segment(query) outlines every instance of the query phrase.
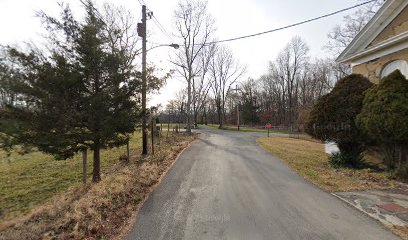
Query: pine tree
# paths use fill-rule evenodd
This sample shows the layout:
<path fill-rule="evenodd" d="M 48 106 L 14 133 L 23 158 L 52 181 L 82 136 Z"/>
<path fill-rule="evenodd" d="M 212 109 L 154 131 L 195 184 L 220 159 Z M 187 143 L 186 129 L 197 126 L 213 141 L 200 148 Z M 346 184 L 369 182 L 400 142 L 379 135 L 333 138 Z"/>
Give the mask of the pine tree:
<path fill-rule="evenodd" d="M 104 148 L 125 145 L 129 135 L 133 132 L 140 117 L 139 104 L 137 96 L 140 86 L 140 76 L 127 61 L 130 54 L 122 49 L 115 49 L 114 45 L 109 44 L 104 22 L 98 16 L 92 3 L 88 2 L 86 9 L 86 17 L 83 23 L 77 23 L 68 7 L 63 8 L 61 21 L 41 13 L 47 29 L 51 34 L 48 39 L 50 52 L 34 49 L 27 53 L 11 47 L 7 47 L 7 57 L 13 61 L 13 76 L 19 76 L 9 89 L 17 98 L 13 104 L 9 104 L 1 110 L 0 125 L 2 134 L 13 139 L 15 144 L 28 147 L 35 147 L 44 152 L 52 154 L 59 159 L 66 159 L 71 157 L 79 151 L 89 148 L 93 151 L 93 182 L 100 182 L 100 150 Z"/>

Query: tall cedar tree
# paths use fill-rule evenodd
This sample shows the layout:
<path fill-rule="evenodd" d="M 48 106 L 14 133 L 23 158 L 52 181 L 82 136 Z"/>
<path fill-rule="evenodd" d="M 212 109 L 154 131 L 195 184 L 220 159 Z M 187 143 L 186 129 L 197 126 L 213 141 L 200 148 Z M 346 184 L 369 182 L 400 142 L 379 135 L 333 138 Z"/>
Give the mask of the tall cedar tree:
<path fill-rule="evenodd" d="M 255 105 L 255 102 L 253 98 L 249 98 L 245 96 L 244 96 L 243 100 L 242 109 L 243 122 L 246 123 L 255 124 L 259 123 L 259 118 L 257 112 L 259 108 L 259 107 Z"/>
<path fill-rule="evenodd" d="M 305 131 L 314 137 L 323 141 L 333 141 L 337 143 L 341 154 L 345 157 L 345 164 L 350 165 L 354 165 L 359 158 L 362 150 L 364 139 L 361 132 L 356 126 L 355 122 L 356 116 L 360 113 L 364 96 L 364 92 L 373 85 L 368 79 L 361 75 L 357 74 L 352 74 L 338 81 L 332 91 L 328 94 L 321 97 L 317 102 L 310 113 Z"/>
<path fill-rule="evenodd" d="M 33 146 L 44 152 L 54 155 L 58 159 L 66 159 L 72 157 L 77 152 L 86 148 L 93 150 L 93 182 L 100 182 L 100 149 L 123 145 L 134 130 L 140 116 L 139 105 L 136 94 L 140 89 L 140 74 L 135 72 L 132 67 L 126 63 L 126 52 L 120 51 L 109 44 L 103 21 L 96 15 L 94 6 L 88 1 L 85 21 L 81 23 L 77 22 L 73 17 L 69 7 L 64 7 L 60 20 L 50 17 L 43 13 L 40 14 L 50 32 L 48 52 L 33 49 L 26 53 L 11 47 L 7 48 L 7 61 L 14 74 L 9 75 L 15 79 L 9 88 L 13 95 L 17 97 L 16 101 L 2 109 L 0 120 L 0 131 L 15 143 L 27 147 Z"/>
<path fill-rule="evenodd" d="M 385 163 L 392 168 L 396 166 L 396 160 L 393 152 L 396 147 L 400 148 L 401 152 L 399 160 L 399 166 L 405 157 L 403 152 L 408 144 L 408 83 L 406 79 L 399 70 L 397 70 L 381 80 L 379 84 L 373 87 L 366 92 L 361 113 L 357 117 L 357 124 L 362 130 L 366 132 L 368 136 L 377 142 L 380 146 L 384 148 L 386 155 Z"/>

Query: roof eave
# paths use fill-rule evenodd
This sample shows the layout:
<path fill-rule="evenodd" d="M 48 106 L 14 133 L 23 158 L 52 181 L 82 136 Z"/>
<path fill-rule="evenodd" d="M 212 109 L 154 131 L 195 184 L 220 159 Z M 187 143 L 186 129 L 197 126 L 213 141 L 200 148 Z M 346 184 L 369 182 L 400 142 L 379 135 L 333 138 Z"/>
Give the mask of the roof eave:
<path fill-rule="evenodd" d="M 340 59 L 336 59 L 337 62 L 342 63 L 351 63 L 354 61 L 352 60 L 360 59 L 369 55 L 391 47 L 397 45 L 401 43 L 407 42 L 408 38 L 408 31 L 403 33 L 402 33 L 389 39 L 388 39 L 380 44 L 369 48 L 352 55 L 346 58 Z"/>
<path fill-rule="evenodd" d="M 347 56 L 353 48 L 363 46 L 363 48 L 367 47 L 374 39 L 376 36 L 373 37 L 373 32 L 367 35 L 367 33 L 379 20 L 385 20 L 380 18 L 388 11 L 394 12 L 394 16 L 398 15 L 406 6 L 407 6 L 408 2 L 397 0 L 388 0 L 383 5 L 366 25 L 356 36 L 351 42 L 340 54 L 335 61 L 341 63 L 345 63 L 347 58 L 348 60 L 351 56 Z M 388 24 L 382 24 L 384 23 L 378 25 L 382 27 L 379 30 L 380 33 Z M 394 5 L 394 9 L 390 9 L 390 7 Z M 357 43 L 360 43 L 360 46 L 356 46 Z M 399 9 L 395 13 L 394 10 Z"/>

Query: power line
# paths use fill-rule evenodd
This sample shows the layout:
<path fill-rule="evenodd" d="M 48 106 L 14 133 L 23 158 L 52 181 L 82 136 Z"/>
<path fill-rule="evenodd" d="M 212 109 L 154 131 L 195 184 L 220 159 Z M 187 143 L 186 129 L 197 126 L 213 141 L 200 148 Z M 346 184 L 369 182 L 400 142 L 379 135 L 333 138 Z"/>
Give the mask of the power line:
<path fill-rule="evenodd" d="M 87 4 L 82 0 L 79 1 L 84 5 L 84 6 L 89 8 L 90 6 L 95 12 L 95 13 L 99 19 L 101 22 L 102 20 L 102 23 L 106 25 L 107 24 L 103 21 L 103 17 L 102 15 L 95 6 L 88 2 L 88 4 Z"/>
<path fill-rule="evenodd" d="M 138 0 L 138 1 L 141 6 L 146 5 L 144 1 L 142 0 Z"/>
<path fill-rule="evenodd" d="M 155 16 L 153 14 L 153 20 L 154 22 L 165 35 L 173 42 L 174 40 L 171 36 L 165 29 Z"/>
<path fill-rule="evenodd" d="M 173 43 L 174 39 L 171 36 L 165 29 L 163 26 L 155 16 L 155 15 L 152 14 L 152 19 L 155 24 L 165 36 L 169 38 L 169 41 L 170 39 Z M 145 5 L 147 4 L 143 1 L 145 0 L 138 0 L 138 1 L 141 6 Z M 153 12 L 149 9 L 147 9 L 151 12 Z"/>
<path fill-rule="evenodd" d="M 282 30 L 290 28 L 314 21 L 332 16 L 352 9 L 371 3 L 378 0 L 371 0 L 346 8 L 327 14 L 317 17 L 299 22 L 282 27 L 277 28 L 253 34 L 238 37 L 221 40 L 214 41 L 206 43 L 203 44 L 205 45 L 209 45 L 218 43 L 227 42 L 243 39 L 257 36 Z M 202 44 L 193 44 L 196 45 L 204 45 Z"/>

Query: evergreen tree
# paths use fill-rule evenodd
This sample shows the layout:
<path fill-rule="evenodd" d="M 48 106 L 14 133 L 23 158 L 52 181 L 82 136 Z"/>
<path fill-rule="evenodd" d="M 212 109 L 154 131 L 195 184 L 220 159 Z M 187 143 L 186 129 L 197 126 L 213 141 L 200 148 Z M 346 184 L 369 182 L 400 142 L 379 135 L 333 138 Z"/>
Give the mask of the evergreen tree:
<path fill-rule="evenodd" d="M 392 168 L 396 166 L 396 158 L 394 152 L 396 148 L 399 148 L 402 153 L 399 159 L 399 166 L 403 160 L 404 162 L 405 154 L 403 152 L 408 143 L 408 83 L 404 76 L 397 70 L 381 80 L 379 84 L 373 87 L 366 92 L 361 113 L 357 117 L 357 124 L 363 131 L 385 150 L 386 154 L 385 163 Z"/>
<path fill-rule="evenodd" d="M 17 98 L 13 104 L 8 104 L 2 111 L 0 119 L 0 130 L 3 135 L 11 137 L 15 143 L 24 146 L 33 146 L 44 152 L 52 154 L 59 159 L 66 159 L 73 156 L 77 152 L 86 148 L 93 150 L 93 182 L 100 181 L 100 150 L 104 148 L 119 146 L 126 143 L 128 135 L 132 133 L 140 116 L 139 105 L 137 94 L 140 89 L 140 73 L 135 72 L 132 65 L 128 64 L 126 56 L 130 55 L 126 49 L 115 49 L 115 45 L 109 44 L 109 40 L 104 23 L 98 16 L 94 7 L 91 2 L 87 2 L 85 22 L 79 23 L 74 19 L 68 7 L 63 8 L 61 20 L 50 17 L 43 13 L 40 14 L 46 24 L 46 28 L 50 32 L 48 52 L 34 49 L 27 53 L 11 47 L 7 47 L 7 57 L 13 61 L 13 74 L 17 80 L 10 86 L 10 90 Z"/>
<path fill-rule="evenodd" d="M 306 132 L 318 139 L 324 141 L 333 141 L 337 143 L 341 154 L 341 164 L 355 166 L 361 158 L 361 153 L 363 149 L 363 145 L 365 138 L 360 130 L 356 126 L 355 121 L 356 117 L 361 111 L 365 91 L 373 85 L 368 79 L 361 75 L 357 74 L 352 74 L 338 81 L 332 91 L 328 94 L 321 97 L 314 106 L 310 113 L 309 118 L 306 124 Z"/>
<path fill-rule="evenodd" d="M 255 102 L 253 98 L 244 97 L 243 103 L 242 106 L 242 113 L 243 119 L 245 123 L 249 123 L 254 124 L 259 123 L 259 118 L 257 114 L 257 111 L 259 107 L 255 105 Z"/>

